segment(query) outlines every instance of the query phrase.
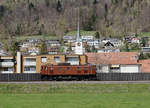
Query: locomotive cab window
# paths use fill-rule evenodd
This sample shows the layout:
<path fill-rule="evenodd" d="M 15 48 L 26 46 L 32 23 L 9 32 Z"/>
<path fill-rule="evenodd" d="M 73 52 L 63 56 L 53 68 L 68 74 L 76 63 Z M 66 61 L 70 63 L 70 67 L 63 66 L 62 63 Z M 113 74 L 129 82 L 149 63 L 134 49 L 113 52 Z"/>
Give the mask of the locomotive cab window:
<path fill-rule="evenodd" d="M 88 70 L 88 68 L 86 67 L 84 67 L 84 70 Z"/>
<path fill-rule="evenodd" d="M 80 67 L 77 67 L 77 70 L 80 70 Z"/>

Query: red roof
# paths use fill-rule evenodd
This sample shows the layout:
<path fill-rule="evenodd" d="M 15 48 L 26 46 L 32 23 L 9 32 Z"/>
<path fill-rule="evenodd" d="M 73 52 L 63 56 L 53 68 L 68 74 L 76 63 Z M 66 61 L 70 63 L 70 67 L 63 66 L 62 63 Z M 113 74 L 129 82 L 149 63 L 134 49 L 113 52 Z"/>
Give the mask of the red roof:
<path fill-rule="evenodd" d="M 144 72 L 150 72 L 150 59 L 146 59 L 148 60 L 142 60 L 138 61 L 142 64 L 141 71 Z"/>
<path fill-rule="evenodd" d="M 86 53 L 86 54 L 88 58 L 88 63 L 95 64 L 139 64 L 137 61 L 138 56 L 138 52 L 113 52 L 109 53 Z"/>

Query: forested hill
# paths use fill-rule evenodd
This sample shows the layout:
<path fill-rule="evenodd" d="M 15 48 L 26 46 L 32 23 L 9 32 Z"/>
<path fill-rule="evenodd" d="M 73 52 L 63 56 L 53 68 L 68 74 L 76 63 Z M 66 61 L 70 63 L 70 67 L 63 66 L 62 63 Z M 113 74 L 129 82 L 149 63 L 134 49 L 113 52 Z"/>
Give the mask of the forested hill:
<path fill-rule="evenodd" d="M 76 30 L 78 17 L 78 13 L 80 13 L 80 25 L 83 30 L 92 31 L 100 31 L 101 34 L 105 36 L 111 35 L 114 36 L 121 36 L 126 35 L 130 33 L 134 33 L 145 32 L 149 31 L 150 23 L 150 0 L 0 0 L 0 33 L 1 37 L 13 36 L 34 35 L 48 34 L 56 36 L 61 36 L 65 33 L 72 30 Z"/>

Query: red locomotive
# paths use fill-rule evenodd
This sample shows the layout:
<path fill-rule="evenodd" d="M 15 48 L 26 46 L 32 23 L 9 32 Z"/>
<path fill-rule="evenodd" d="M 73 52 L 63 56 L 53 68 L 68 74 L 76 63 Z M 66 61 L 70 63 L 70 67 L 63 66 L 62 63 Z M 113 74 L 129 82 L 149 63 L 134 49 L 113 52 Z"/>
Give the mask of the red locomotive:
<path fill-rule="evenodd" d="M 59 80 L 57 79 L 61 80 L 59 79 L 66 80 L 64 79 L 77 80 L 82 80 L 87 79 L 85 80 L 90 79 L 88 80 L 96 78 L 96 66 L 90 65 L 89 64 L 85 65 L 72 65 L 66 64 L 50 65 L 48 64 L 46 65 L 41 66 L 41 71 L 42 79 L 45 80 Z"/>

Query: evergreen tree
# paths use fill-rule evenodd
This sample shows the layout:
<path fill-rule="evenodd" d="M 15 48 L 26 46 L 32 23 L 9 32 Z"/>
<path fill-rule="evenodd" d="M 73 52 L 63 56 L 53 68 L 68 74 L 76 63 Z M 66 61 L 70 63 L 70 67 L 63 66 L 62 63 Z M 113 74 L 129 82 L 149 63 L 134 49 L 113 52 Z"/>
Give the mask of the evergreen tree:
<path fill-rule="evenodd" d="M 58 49 L 60 53 L 63 53 L 64 51 L 64 47 L 59 47 Z"/>
<path fill-rule="evenodd" d="M 19 52 L 19 43 L 18 42 L 13 40 L 11 43 L 11 45 L 10 49 L 9 49 L 12 55 L 15 56 L 17 52 L 18 50 Z"/>
<path fill-rule="evenodd" d="M 57 3 L 56 11 L 57 10 L 59 12 L 63 11 L 62 10 L 62 6 L 60 0 L 58 0 Z"/>
<path fill-rule="evenodd" d="M 45 0 L 45 3 L 46 7 L 49 7 L 50 3 L 49 0 Z"/>
<path fill-rule="evenodd" d="M 139 60 L 144 59 L 145 59 L 143 52 L 141 52 L 139 56 Z"/>
<path fill-rule="evenodd" d="M 28 4 L 29 11 L 31 11 L 32 8 L 34 8 L 34 4 L 32 2 Z"/>
<path fill-rule="evenodd" d="M 138 37 L 138 34 L 136 32 L 135 37 Z"/>
<path fill-rule="evenodd" d="M 97 52 L 97 50 L 93 44 L 92 48 L 92 52 Z"/>
<path fill-rule="evenodd" d="M 97 0 L 94 0 L 93 3 L 93 5 L 96 5 L 98 3 Z"/>
<path fill-rule="evenodd" d="M 142 38 L 142 43 L 141 41 L 142 47 L 146 47 L 147 43 L 147 42 L 146 38 Z"/>
<path fill-rule="evenodd" d="M 95 38 L 98 39 L 100 38 L 100 36 L 99 32 L 96 32 L 95 34 Z"/>
<path fill-rule="evenodd" d="M 5 7 L 2 5 L 0 5 L 0 20 L 2 16 L 3 18 L 5 11 Z"/>
<path fill-rule="evenodd" d="M 108 8 L 107 4 L 105 4 L 104 8 L 105 6 L 105 11 L 104 16 L 105 20 L 107 20 Z"/>
<path fill-rule="evenodd" d="M 125 48 L 126 52 L 129 52 L 129 47 L 127 42 L 125 45 Z"/>
<path fill-rule="evenodd" d="M 85 46 L 85 51 L 87 52 L 91 52 L 90 49 L 90 47 L 87 43 Z"/>

